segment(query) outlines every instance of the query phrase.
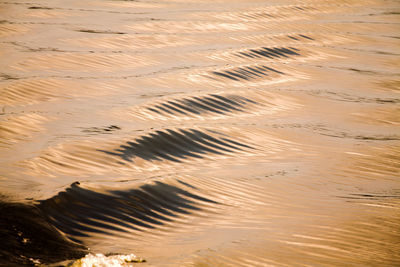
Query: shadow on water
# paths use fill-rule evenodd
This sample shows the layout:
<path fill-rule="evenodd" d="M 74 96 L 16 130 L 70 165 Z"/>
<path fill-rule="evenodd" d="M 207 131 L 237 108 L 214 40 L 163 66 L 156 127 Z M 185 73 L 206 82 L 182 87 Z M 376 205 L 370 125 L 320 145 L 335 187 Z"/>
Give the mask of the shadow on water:
<path fill-rule="evenodd" d="M 245 80 L 251 80 L 266 76 L 270 76 L 268 74 L 275 73 L 283 75 L 284 73 L 275 69 L 262 65 L 259 66 L 249 66 L 239 67 L 232 69 L 220 71 L 213 71 L 212 74 L 225 78 L 236 81 Z"/>
<path fill-rule="evenodd" d="M 81 132 L 91 134 L 110 134 L 115 131 L 120 130 L 122 129 L 118 126 L 114 125 L 109 125 L 111 126 L 97 127 L 89 127 L 85 128 L 81 127 Z"/>
<path fill-rule="evenodd" d="M 275 58 L 288 58 L 291 56 L 299 56 L 298 49 L 291 47 L 287 48 L 283 47 L 275 47 L 273 48 L 263 47 L 259 49 L 251 49 L 247 51 L 239 52 L 237 55 L 241 57 L 256 58 L 260 58 L 264 57 L 272 59 Z"/>
<path fill-rule="evenodd" d="M 49 199 L 41 201 L 37 205 L 32 204 L 12 203 L 0 202 L 0 232 L 2 240 L 0 247 L 0 266 L 12 266 L 45 264 L 80 258 L 87 254 L 88 250 L 83 246 L 81 238 L 88 237 L 94 233 L 111 235 L 116 232 L 144 231 L 154 229 L 183 215 L 189 215 L 196 211 L 202 210 L 201 203 L 218 204 L 214 201 L 192 193 L 182 188 L 162 182 L 157 181 L 152 184 L 146 184 L 130 190 L 117 190 L 98 192 L 83 188 L 77 181 L 64 191 Z M 182 182 L 181 186 L 193 187 Z M 67 235 L 69 240 L 62 235 L 59 231 Z"/>
<path fill-rule="evenodd" d="M 61 192 L 53 198 L 44 201 L 40 203 L 39 207 L 46 215 L 50 222 L 63 232 L 67 234 L 73 240 L 79 242 L 79 237 L 88 237 L 91 233 L 110 234 L 110 231 L 119 232 L 142 231 L 152 229 L 171 221 L 180 215 L 184 215 L 191 214 L 191 212 L 200 210 L 196 202 L 200 202 L 217 203 L 213 201 L 191 193 L 178 187 L 161 182 L 156 182 L 153 184 L 146 184 L 134 189 L 129 190 L 117 191 L 97 192 L 80 187 L 78 183 L 74 183 L 65 192 Z"/>
<path fill-rule="evenodd" d="M 230 95 L 224 96 L 213 94 L 209 94 L 211 95 L 180 99 L 172 100 L 160 103 L 147 108 L 148 111 L 158 114 L 165 115 L 198 115 L 206 113 L 224 114 L 234 112 L 243 112 L 246 105 L 249 104 L 256 104 L 256 102 L 244 97 L 234 95 Z"/>
<path fill-rule="evenodd" d="M 101 151 L 111 155 L 119 156 L 126 161 L 132 162 L 132 158 L 137 157 L 144 159 L 144 160 L 155 161 L 167 160 L 176 162 L 180 162 L 180 159 L 184 159 L 189 157 L 202 158 L 204 154 L 217 154 L 221 155 L 227 153 L 243 150 L 243 148 L 252 148 L 248 146 L 226 138 L 217 138 L 198 130 L 194 129 L 184 130 L 185 129 L 175 130 L 171 130 L 169 129 L 164 131 L 156 131 L 155 133 L 151 133 L 147 136 L 143 136 L 135 140 L 135 142 L 128 142 L 114 151 Z"/>
<path fill-rule="evenodd" d="M 33 266 L 40 263 L 50 263 L 73 258 L 79 258 L 88 253 L 87 249 L 83 246 L 72 242 L 66 239 L 54 226 L 49 223 L 38 206 L 19 203 L 11 203 L 0 201 L 0 266 L 20 266 L 22 265 Z"/>

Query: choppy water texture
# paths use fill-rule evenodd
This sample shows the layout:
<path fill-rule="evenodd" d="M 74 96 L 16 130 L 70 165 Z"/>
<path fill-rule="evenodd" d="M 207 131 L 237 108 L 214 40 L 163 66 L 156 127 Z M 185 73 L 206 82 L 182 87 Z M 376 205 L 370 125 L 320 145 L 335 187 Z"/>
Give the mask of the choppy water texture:
<path fill-rule="evenodd" d="M 27 1 L 0 1 L 0 240 L 0 265 L 10 266 L 50 264 L 80 266 L 91 263 L 122 266 L 400 266 L 400 16 L 400 2 L 393 0 L 307 0 L 302 1 L 180 0 L 129 1 L 117 0 L 69 1 L 49 0 Z"/>

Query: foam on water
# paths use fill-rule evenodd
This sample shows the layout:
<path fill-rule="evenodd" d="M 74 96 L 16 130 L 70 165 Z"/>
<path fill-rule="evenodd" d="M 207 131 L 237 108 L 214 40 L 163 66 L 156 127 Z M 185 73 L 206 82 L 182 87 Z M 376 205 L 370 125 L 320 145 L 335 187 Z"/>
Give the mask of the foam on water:
<path fill-rule="evenodd" d="M 140 263 L 146 261 L 144 259 L 140 258 L 133 254 L 121 255 L 114 255 L 106 256 L 102 254 L 89 254 L 85 256 L 85 257 L 75 261 L 67 265 L 69 267 L 125 267 L 134 266 L 134 263 Z"/>

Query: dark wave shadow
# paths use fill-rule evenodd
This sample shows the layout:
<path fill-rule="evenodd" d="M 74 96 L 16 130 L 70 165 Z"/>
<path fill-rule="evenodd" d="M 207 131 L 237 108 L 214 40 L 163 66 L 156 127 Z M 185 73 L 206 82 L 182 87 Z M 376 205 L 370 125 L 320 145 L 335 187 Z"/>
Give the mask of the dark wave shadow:
<path fill-rule="evenodd" d="M 304 38 L 303 39 L 311 40 L 315 40 L 314 38 L 301 34 L 297 34 L 299 35 L 288 35 L 289 38 L 297 41 L 301 41 L 300 39 Z"/>
<path fill-rule="evenodd" d="M 70 188 L 47 200 L 41 202 L 38 207 L 52 224 L 67 235 L 72 240 L 79 242 L 84 237 L 89 237 L 92 233 L 103 234 L 112 234 L 112 232 L 127 233 L 126 232 L 151 230 L 163 225 L 167 222 L 173 222 L 178 216 L 191 214 L 194 211 L 199 211 L 201 203 L 207 203 L 218 204 L 215 201 L 199 196 L 184 189 L 158 181 L 152 184 L 146 184 L 134 189 L 129 190 L 98 192 L 79 187 L 79 183 L 72 184 Z"/>
<path fill-rule="evenodd" d="M 202 204 L 216 205 L 220 203 L 196 194 L 196 188 L 184 182 L 179 181 L 177 186 L 158 181 L 150 184 L 145 184 L 133 189 L 121 190 L 111 190 L 98 192 L 81 187 L 78 181 L 64 191 L 49 199 L 41 201 L 37 204 L 11 203 L 0 201 L 0 235 L 1 239 L 0 250 L 0 266 L 36 266 L 40 264 L 49 264 L 84 257 L 89 251 L 84 245 L 83 239 L 95 234 L 114 235 L 118 233 L 125 233 L 134 236 L 134 232 L 143 232 L 155 229 L 166 224 L 172 224 L 180 217 L 189 215 L 194 216 L 193 212 L 204 211 Z"/>
<path fill-rule="evenodd" d="M 153 161 L 170 160 L 168 161 L 180 162 L 180 159 L 185 159 L 190 157 L 197 158 L 203 158 L 202 155 L 209 154 L 216 154 L 220 155 L 231 152 L 235 152 L 243 150 L 243 148 L 251 148 L 251 147 L 227 138 L 222 138 L 214 137 L 204 132 L 194 129 L 190 129 L 170 130 L 168 129 L 164 131 L 157 131 L 146 136 L 143 136 L 137 139 L 133 142 L 128 142 L 114 151 L 109 151 L 99 150 L 111 155 L 120 156 L 124 161 L 132 162 L 132 158 L 138 157 L 146 160 Z"/>
<path fill-rule="evenodd" d="M 214 75 L 224 78 L 236 81 L 246 80 L 247 81 L 256 79 L 268 76 L 272 74 L 277 74 L 284 75 L 285 73 L 263 65 L 256 65 L 254 66 L 249 66 L 239 67 L 231 69 L 219 71 L 216 71 L 210 72 Z"/>
<path fill-rule="evenodd" d="M 105 30 L 100 30 L 84 29 L 75 30 L 78 32 L 88 33 L 99 34 L 117 34 L 119 35 L 126 34 L 128 33 L 115 31 Z"/>
<path fill-rule="evenodd" d="M 255 58 L 268 58 L 272 59 L 277 58 L 288 58 L 292 56 L 300 56 L 300 54 L 295 51 L 299 51 L 298 49 L 291 47 L 287 48 L 283 47 L 275 47 L 271 48 L 265 47 L 261 47 L 263 48 L 255 49 L 250 49 L 246 51 L 242 51 L 236 54 L 236 55 L 240 57 Z"/>
<path fill-rule="evenodd" d="M 70 259 L 74 259 L 82 257 L 89 252 L 84 246 L 71 242 L 66 238 L 52 225 L 47 220 L 39 207 L 33 205 L 18 203 L 11 203 L 0 201 L 0 266 L 36 266 L 40 263 L 52 263 Z"/>
<path fill-rule="evenodd" d="M 119 126 L 115 125 L 109 125 L 111 126 L 95 127 L 89 127 L 85 128 L 81 127 L 81 132 L 91 134 L 110 134 L 115 131 L 120 130 L 122 129 Z"/>
<path fill-rule="evenodd" d="M 244 97 L 235 95 L 229 95 L 225 96 L 213 94 L 210 95 L 195 97 L 166 101 L 156 105 L 147 108 L 148 111 L 159 114 L 164 115 L 182 115 L 189 116 L 205 114 L 205 113 L 224 114 L 234 112 L 244 112 L 246 105 L 251 104 L 257 104 L 254 101 Z"/>

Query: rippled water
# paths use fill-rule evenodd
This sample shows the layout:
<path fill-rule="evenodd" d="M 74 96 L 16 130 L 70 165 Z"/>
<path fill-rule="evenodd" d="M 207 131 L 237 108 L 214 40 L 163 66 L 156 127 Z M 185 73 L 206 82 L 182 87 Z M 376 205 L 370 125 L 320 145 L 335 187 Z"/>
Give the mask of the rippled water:
<path fill-rule="evenodd" d="M 400 2 L 393 0 L 333 0 L 277 1 L 173 0 L 136 1 L 108 0 L 75 1 L 41 0 L 30 2 L 17 0 L 0 2 L 0 106 L 0 231 L 1 235 L 0 266 L 52 264 L 75 266 L 100 265 L 115 266 L 400 266 L 400 72 Z"/>

